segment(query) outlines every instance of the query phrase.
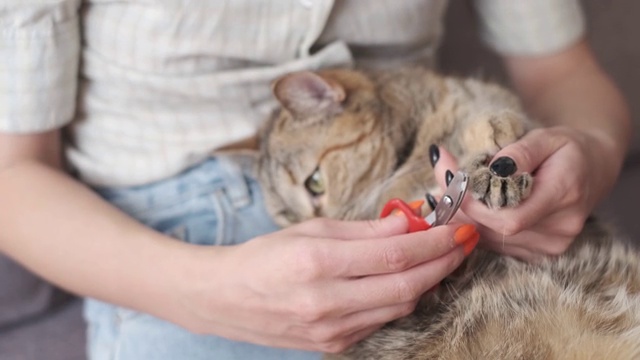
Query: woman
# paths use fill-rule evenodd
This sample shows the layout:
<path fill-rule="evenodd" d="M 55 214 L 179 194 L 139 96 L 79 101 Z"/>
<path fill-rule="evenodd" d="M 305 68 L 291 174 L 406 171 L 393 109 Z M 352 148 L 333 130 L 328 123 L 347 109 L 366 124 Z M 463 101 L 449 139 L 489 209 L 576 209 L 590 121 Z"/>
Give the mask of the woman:
<path fill-rule="evenodd" d="M 259 124 L 274 106 L 269 89 L 270 80 L 292 70 L 340 65 L 387 66 L 410 63 L 433 65 L 446 3 L 440 0 L 379 1 L 373 6 L 357 1 L 281 1 L 115 2 L 68 0 L 36 4 L 13 0 L 0 12 L 3 98 L 0 119 L 0 250 L 36 273 L 66 289 L 89 298 L 86 315 L 89 325 L 89 354 L 91 359 L 204 359 L 214 358 L 313 359 L 321 352 L 338 352 L 386 323 L 411 311 L 420 295 L 451 272 L 463 260 L 462 250 L 450 243 L 464 235 L 454 223 L 425 233 L 407 234 L 404 219 L 394 217 L 376 222 L 311 221 L 278 232 L 263 210 L 259 186 L 242 164 L 209 155 L 212 150 L 248 146 Z M 629 123 L 626 106 L 616 88 L 598 66 L 584 39 L 584 23 L 577 1 L 549 0 L 523 3 L 504 0 L 475 1 L 485 41 L 502 55 L 514 85 L 532 114 L 550 127 L 535 131 L 495 156 L 511 156 L 521 171 L 536 171 L 536 188 L 523 206 L 494 213 L 473 202 L 465 203 L 464 214 L 482 232 L 485 246 L 529 260 L 565 251 L 588 214 L 616 181 L 628 143 Z M 432 156 L 440 179 L 456 162 L 443 148 Z"/>

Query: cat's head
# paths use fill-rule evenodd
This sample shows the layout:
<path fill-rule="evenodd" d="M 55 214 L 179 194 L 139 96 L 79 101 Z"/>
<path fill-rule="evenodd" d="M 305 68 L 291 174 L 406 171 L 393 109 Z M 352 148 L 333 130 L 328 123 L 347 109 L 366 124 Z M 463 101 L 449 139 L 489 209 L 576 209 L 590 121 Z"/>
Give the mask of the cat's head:
<path fill-rule="evenodd" d="M 267 208 L 281 226 L 319 216 L 335 218 L 352 219 L 375 216 L 375 206 L 379 193 L 381 179 L 387 178 L 397 164 L 396 147 L 388 133 L 389 114 L 371 77 L 361 72 L 350 70 L 327 70 L 319 72 L 300 72 L 287 75 L 276 81 L 273 86 L 273 91 L 281 106 L 268 123 L 262 134 L 259 173 L 264 189 Z"/>

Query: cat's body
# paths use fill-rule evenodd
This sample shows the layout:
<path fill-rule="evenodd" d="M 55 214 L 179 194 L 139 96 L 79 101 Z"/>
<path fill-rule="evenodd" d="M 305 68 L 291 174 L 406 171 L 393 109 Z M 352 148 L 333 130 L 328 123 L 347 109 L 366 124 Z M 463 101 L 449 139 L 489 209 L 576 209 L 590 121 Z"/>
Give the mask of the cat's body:
<path fill-rule="evenodd" d="M 570 250 L 560 258 L 546 260 L 538 264 L 530 264 L 477 249 L 467 260 L 456 276 L 443 282 L 436 292 L 426 296 L 413 314 L 388 325 L 345 353 L 331 359 L 383 359 L 387 360 L 466 359 L 636 359 L 640 358 L 640 268 L 637 254 L 615 239 L 609 230 L 594 222 L 587 225 Z"/>
<path fill-rule="evenodd" d="M 493 208 L 515 206 L 527 197 L 533 183 L 529 174 L 497 174 L 489 169 L 488 160 L 503 146 L 513 142 L 534 126 L 527 118 L 515 97 L 503 88 L 475 80 L 443 77 L 422 69 L 413 68 L 381 72 L 330 70 L 319 73 L 296 73 L 280 79 L 273 89 L 283 108 L 270 120 L 262 139 L 259 173 L 268 207 L 275 220 L 284 225 L 318 216 L 346 219 L 375 218 L 386 201 L 394 197 L 410 200 L 424 198 L 425 192 L 436 188 L 428 152 L 430 144 L 444 145 L 458 158 L 471 179 L 470 194 Z M 638 255 L 597 222 L 591 220 L 565 255 L 531 264 L 477 249 L 453 276 L 445 280 L 436 291 L 427 295 L 412 315 L 392 323 L 336 358 L 343 359 L 631 359 L 640 357 L 640 264 Z"/>

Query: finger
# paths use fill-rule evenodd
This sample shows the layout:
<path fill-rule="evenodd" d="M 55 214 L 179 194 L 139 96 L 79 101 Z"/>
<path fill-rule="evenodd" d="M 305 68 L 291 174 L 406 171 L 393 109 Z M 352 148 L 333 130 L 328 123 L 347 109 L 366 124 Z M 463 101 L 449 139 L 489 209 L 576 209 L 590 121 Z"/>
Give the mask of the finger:
<path fill-rule="evenodd" d="M 509 235 L 514 235 L 537 224 L 544 218 L 568 206 L 575 196 L 567 196 L 576 192 L 575 186 L 582 182 L 575 178 L 573 174 L 565 173 L 557 166 L 544 166 L 537 172 L 530 196 L 515 208 L 490 209 L 478 201 L 465 201 L 462 206 L 465 213 L 475 221 L 497 232 Z"/>
<path fill-rule="evenodd" d="M 502 254 L 513 257 L 520 260 L 530 263 L 534 263 L 539 261 L 543 257 L 539 253 L 532 251 L 529 249 L 513 245 L 506 243 L 486 243 L 482 246 L 487 249 L 497 253 Z"/>
<path fill-rule="evenodd" d="M 458 165 L 457 161 L 454 156 L 447 151 L 444 147 L 439 147 L 440 156 L 434 167 L 434 174 L 437 181 L 441 189 L 446 189 L 447 186 L 446 181 L 446 175 L 447 171 L 454 173 L 458 170 Z"/>
<path fill-rule="evenodd" d="M 363 330 L 370 329 L 364 333 L 368 333 L 379 328 L 386 323 L 411 313 L 415 308 L 417 302 L 413 301 L 407 303 L 354 312 L 338 318 L 334 318 L 311 327 L 307 326 L 302 326 L 298 329 L 293 330 L 303 338 L 314 339 L 321 343 L 333 344 L 357 341 L 358 334 L 363 334 Z"/>
<path fill-rule="evenodd" d="M 250 328 L 230 326 L 222 328 L 215 328 L 216 333 L 231 340 L 246 342 L 272 347 L 295 349 L 310 351 L 335 352 L 344 350 L 378 330 L 385 323 L 376 321 L 373 325 L 358 328 L 352 331 L 337 331 L 328 326 L 320 325 L 315 326 L 303 325 L 295 325 L 287 324 L 280 319 L 272 319 L 272 321 L 283 325 L 281 331 L 270 333 L 272 332 L 259 331 L 263 329 L 256 326 Z M 336 319 L 336 323 L 338 323 L 346 329 L 353 328 L 340 324 L 341 319 Z M 372 312 L 371 315 L 381 318 L 378 314 Z M 386 309 L 379 312 L 381 313 L 386 311 L 395 312 L 392 310 Z M 337 336 L 331 336 L 336 332 Z"/>
<path fill-rule="evenodd" d="M 557 211 L 568 206 L 573 206 L 572 202 L 580 201 L 581 192 L 587 191 L 579 189 L 579 184 L 583 183 L 579 166 L 573 171 L 567 171 L 567 158 L 576 159 L 575 154 L 570 153 L 570 149 L 564 147 L 567 143 L 566 137 L 557 135 L 551 131 L 543 132 L 539 130 L 532 132 L 519 141 L 504 148 L 498 156 L 513 156 L 521 171 L 529 171 L 536 170 L 535 179 L 530 196 L 516 207 L 491 210 L 478 201 L 464 201 L 463 206 L 464 211 L 477 222 L 496 231 L 512 235 L 529 228 L 540 222 L 544 218 Z"/>
<path fill-rule="evenodd" d="M 317 351 L 321 351 L 325 353 L 330 353 L 334 354 L 343 352 L 360 341 L 370 336 L 375 332 L 380 329 L 381 325 L 376 325 L 360 330 L 349 335 L 337 341 L 334 341 L 318 348 Z"/>
<path fill-rule="evenodd" d="M 338 353 L 344 351 L 358 342 L 374 333 L 375 331 L 380 330 L 381 325 L 372 326 L 344 336 L 344 337 L 329 341 L 321 341 L 296 333 L 289 336 L 274 335 L 259 333 L 255 333 L 250 330 L 233 330 L 222 332 L 223 336 L 231 340 L 246 342 L 271 347 L 294 349 L 327 353 Z"/>
<path fill-rule="evenodd" d="M 478 235 L 473 225 L 462 225 L 461 224 L 438 226 L 427 231 L 423 231 L 391 237 L 387 239 L 375 239 L 357 240 L 341 243 L 339 247 L 334 246 L 325 258 L 332 263 L 328 267 L 334 276 L 345 277 L 358 277 L 404 271 L 417 265 L 437 259 L 448 253 L 452 252 L 454 248 L 465 243 Z"/>
<path fill-rule="evenodd" d="M 208 328 L 207 331 L 230 340 L 252 343 L 253 344 L 271 347 L 294 349 L 309 351 L 321 351 L 314 342 L 300 336 L 296 333 L 289 336 L 289 334 L 275 334 L 259 331 L 262 329 L 254 328 L 246 328 L 226 327 L 221 329 L 213 327 L 215 328 Z"/>
<path fill-rule="evenodd" d="M 564 253 L 578 234 L 582 231 L 586 219 L 573 209 L 569 209 L 556 212 L 528 229 L 512 236 L 503 231 L 495 231 L 481 224 L 476 224 L 477 231 L 481 234 L 482 247 L 507 255 L 530 261 L 541 256 L 554 256 Z M 474 221 L 463 212 L 459 211 L 452 221 L 459 221 L 470 224 Z"/>
<path fill-rule="evenodd" d="M 343 323 L 344 332 L 348 334 L 359 332 L 364 329 L 378 328 L 391 321 L 407 316 L 413 312 L 417 304 L 417 301 L 412 301 L 404 303 L 368 310 L 365 310 L 349 314 L 339 320 Z"/>
<path fill-rule="evenodd" d="M 249 328 L 229 325 L 214 329 L 220 335 L 232 340 L 247 342 L 272 347 L 278 347 L 311 351 L 334 352 L 344 350 L 359 341 L 369 336 L 386 323 L 383 319 L 395 319 L 407 313 L 407 309 L 413 309 L 415 305 L 408 304 L 384 308 L 371 311 L 353 314 L 321 324 L 311 326 L 307 325 L 292 325 L 285 322 L 280 318 L 269 320 L 283 326 L 275 332 L 259 331 L 264 328 L 256 325 Z M 372 321 L 367 322 L 366 316 L 371 316 Z"/>
<path fill-rule="evenodd" d="M 518 141 L 507 146 L 498 152 L 494 160 L 504 156 L 512 158 L 520 172 L 532 172 L 537 169 L 536 180 L 529 198 L 517 207 L 494 210 L 489 209 L 482 203 L 466 197 L 462 205 L 464 212 L 475 221 L 495 231 L 513 235 L 539 222 L 542 217 L 565 205 L 560 201 L 572 187 L 570 177 L 565 174 L 557 174 L 555 170 L 564 167 L 554 166 L 541 167 L 539 166 L 559 149 L 566 144 L 566 137 L 556 136 L 547 131 L 533 130 Z M 435 167 L 435 176 L 441 187 L 446 186 L 446 170 L 455 171 L 455 158 L 444 149 L 440 147 L 440 159 Z"/>
<path fill-rule="evenodd" d="M 347 240 L 356 239 L 364 239 L 385 238 L 396 235 L 405 234 L 408 230 L 408 223 L 405 217 L 399 216 L 388 216 L 381 219 L 357 221 L 345 221 L 326 218 L 319 218 L 310 220 L 293 226 L 288 229 L 304 236 L 309 236 L 322 238 Z"/>
<path fill-rule="evenodd" d="M 379 275 L 368 276 L 344 282 L 338 292 L 344 303 L 353 311 L 363 309 L 371 309 L 405 303 L 416 300 L 428 290 L 436 285 L 460 265 L 464 258 L 463 248 L 457 246 L 454 250 L 434 260 L 421 264 L 402 272 Z"/>
<path fill-rule="evenodd" d="M 443 193 L 447 187 L 447 179 L 450 175 L 446 174 L 449 173 L 455 174 L 458 170 L 458 164 L 456 158 L 444 148 L 440 146 L 440 161 L 438 161 L 434 167 L 434 171 L 435 177 Z M 485 205 L 474 199 L 470 196 L 465 196 L 461 205 L 461 209 L 465 209 L 469 206 L 473 206 L 475 207 L 479 206 L 483 209 L 487 209 Z M 465 223 L 474 223 L 476 222 L 475 218 L 468 216 L 460 216 L 461 211 L 458 211 L 454 216 L 451 222 L 455 221 Z M 440 196 L 438 196 L 439 201 Z"/>
<path fill-rule="evenodd" d="M 553 132 L 535 129 L 526 134 L 519 140 L 514 143 L 508 145 L 496 153 L 491 162 L 502 157 L 506 157 L 510 158 L 514 161 L 517 168 L 517 172 L 527 172 L 532 173 L 552 154 L 560 148 L 565 145 L 567 141 L 565 137 L 555 136 Z"/>
<path fill-rule="evenodd" d="M 524 259 L 529 261 L 534 258 L 560 255 L 565 252 L 572 242 L 573 237 L 557 234 L 550 232 L 545 228 L 534 227 L 534 229 L 521 232 L 515 235 L 508 235 L 492 232 L 490 229 L 482 233 L 483 239 L 483 247 L 493 250 L 500 253 Z"/>
<path fill-rule="evenodd" d="M 531 228 L 531 230 L 541 233 L 548 234 L 552 236 L 561 237 L 574 238 L 580 234 L 584 227 L 585 223 L 588 219 L 589 213 L 583 214 L 574 208 L 568 208 L 556 212 L 544 219 Z"/>

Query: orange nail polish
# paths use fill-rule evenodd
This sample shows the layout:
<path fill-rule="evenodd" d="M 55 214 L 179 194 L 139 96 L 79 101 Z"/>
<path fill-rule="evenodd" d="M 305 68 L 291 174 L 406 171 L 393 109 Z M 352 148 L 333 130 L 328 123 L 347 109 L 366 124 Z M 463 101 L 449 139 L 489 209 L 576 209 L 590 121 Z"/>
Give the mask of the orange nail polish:
<path fill-rule="evenodd" d="M 470 224 L 466 224 L 461 226 L 455 231 L 454 236 L 454 241 L 456 245 L 461 245 L 465 243 L 472 238 L 478 234 L 474 225 Z"/>
<path fill-rule="evenodd" d="M 415 214 L 420 216 L 422 212 L 421 209 L 421 208 L 425 201 L 423 200 L 416 200 L 409 203 L 408 202 L 409 207 L 413 210 Z"/>
<path fill-rule="evenodd" d="M 477 245 L 479 241 L 480 236 L 476 231 L 475 236 L 474 236 L 464 243 L 463 248 L 464 255 L 465 257 L 469 256 L 472 251 L 474 250 Z"/>

